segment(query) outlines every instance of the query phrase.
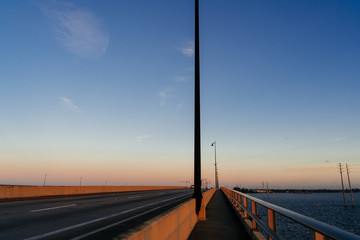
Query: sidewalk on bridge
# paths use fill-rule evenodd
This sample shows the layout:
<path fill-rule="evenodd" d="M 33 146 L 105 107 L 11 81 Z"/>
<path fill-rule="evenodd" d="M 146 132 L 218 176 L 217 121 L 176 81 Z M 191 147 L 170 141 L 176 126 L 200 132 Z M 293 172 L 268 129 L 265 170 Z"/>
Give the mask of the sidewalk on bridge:
<path fill-rule="evenodd" d="M 218 189 L 214 194 L 212 198 L 207 206 L 206 211 L 206 220 L 202 220 L 198 222 L 187 240 L 194 240 L 205 239 L 209 240 L 240 239 L 248 240 L 250 238 L 242 224 L 222 191 Z"/>

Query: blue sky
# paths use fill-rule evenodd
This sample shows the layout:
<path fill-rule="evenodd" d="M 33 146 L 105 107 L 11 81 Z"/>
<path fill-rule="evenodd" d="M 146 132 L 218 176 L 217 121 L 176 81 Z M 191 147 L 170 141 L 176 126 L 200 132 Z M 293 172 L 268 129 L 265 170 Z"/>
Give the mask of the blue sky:
<path fill-rule="evenodd" d="M 81 176 L 85 185 L 102 185 L 106 180 L 113 185 L 178 185 L 187 180 L 193 181 L 193 148 L 194 2 L 189 0 L 119 1 L 2 1 L 0 11 L 0 111 L 0 159 L 3 165 L 0 184 L 41 184 L 45 173 L 49 185 L 77 185 Z M 350 164 L 354 187 L 359 187 L 360 179 L 359 79 L 360 75 L 360 3 L 355 1 L 222 1 L 200 1 L 202 156 L 202 177 L 213 181 L 214 149 L 209 145 L 216 139 L 221 184 L 231 186 L 238 184 L 249 187 L 260 186 L 264 180 L 274 187 L 324 187 L 339 188 L 340 182 L 336 166 L 339 162 Z"/>

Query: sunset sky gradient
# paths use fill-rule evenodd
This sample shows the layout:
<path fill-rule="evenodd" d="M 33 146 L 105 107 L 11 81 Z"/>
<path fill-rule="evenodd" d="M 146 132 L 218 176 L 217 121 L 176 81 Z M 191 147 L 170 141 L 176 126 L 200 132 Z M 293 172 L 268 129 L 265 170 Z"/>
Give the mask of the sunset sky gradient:
<path fill-rule="evenodd" d="M 83 185 L 162 185 L 183 185 L 185 181 L 193 181 L 194 29 L 194 0 L 154 0 L 62 1 L 20 0 L 0 2 L 0 172 L 0 184 L 17 184 L 42 185 L 46 173 L 48 185 L 78 185 L 81 177 Z M 360 186 L 360 1 L 314 1 L 310 0 L 286 1 L 240 1 L 200 0 L 201 109 L 202 133 L 202 178 L 210 179 L 214 185 L 214 149 L 210 144 L 216 139 L 220 186 L 260 187 L 263 181 L 268 181 L 270 188 L 340 188 L 338 162 L 350 165 L 353 188 Z"/>

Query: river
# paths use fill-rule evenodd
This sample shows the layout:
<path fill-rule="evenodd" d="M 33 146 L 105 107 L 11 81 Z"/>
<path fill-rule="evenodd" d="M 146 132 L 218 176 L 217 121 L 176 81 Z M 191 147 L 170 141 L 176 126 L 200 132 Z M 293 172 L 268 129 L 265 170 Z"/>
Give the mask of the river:
<path fill-rule="evenodd" d="M 360 236 L 360 193 L 353 193 L 355 203 L 355 207 L 353 209 L 351 202 L 351 198 L 349 193 L 346 194 L 347 200 L 347 206 L 345 209 L 344 204 L 343 195 L 340 193 L 314 193 L 306 194 L 284 193 L 270 193 L 268 198 L 265 194 L 260 193 L 250 194 L 255 197 L 285 208 L 310 217 Z M 311 239 L 308 229 L 281 216 L 277 215 L 277 224 L 279 236 L 285 239 Z M 259 213 L 266 219 L 266 213 L 259 207 Z"/>

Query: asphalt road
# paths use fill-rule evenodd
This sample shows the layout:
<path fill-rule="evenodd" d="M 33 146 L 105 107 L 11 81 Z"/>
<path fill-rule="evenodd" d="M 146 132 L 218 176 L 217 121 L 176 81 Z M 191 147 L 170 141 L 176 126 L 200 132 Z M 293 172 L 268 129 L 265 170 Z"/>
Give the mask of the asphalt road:
<path fill-rule="evenodd" d="M 27 200 L 23 201 L 5 202 L 0 203 L 0 239 L 106 239 L 110 239 L 135 227 L 150 219 L 191 198 L 193 190 L 182 189 L 180 190 L 163 190 L 92 195 L 47 199 Z"/>

